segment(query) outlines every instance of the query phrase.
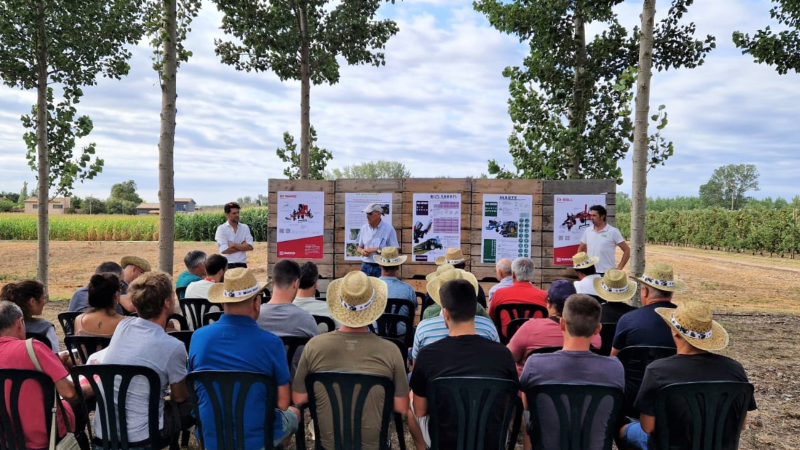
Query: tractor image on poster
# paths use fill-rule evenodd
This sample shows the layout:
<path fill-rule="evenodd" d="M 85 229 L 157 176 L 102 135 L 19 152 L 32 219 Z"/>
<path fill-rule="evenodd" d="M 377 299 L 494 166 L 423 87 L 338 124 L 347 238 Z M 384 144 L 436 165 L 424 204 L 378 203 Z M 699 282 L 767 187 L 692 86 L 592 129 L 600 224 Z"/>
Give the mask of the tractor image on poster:
<path fill-rule="evenodd" d="M 310 210 L 308 204 L 299 204 L 297 209 L 293 210 L 289 217 L 286 218 L 287 220 L 298 221 L 298 220 L 302 222 L 308 220 L 305 218 L 313 218 L 313 215 Z"/>
<path fill-rule="evenodd" d="M 514 221 L 510 221 L 502 222 L 493 220 L 489 220 L 489 225 L 487 225 L 486 230 L 489 231 L 494 230 L 498 233 L 503 237 L 517 237 L 518 224 Z"/>
<path fill-rule="evenodd" d="M 562 223 L 562 227 L 566 226 L 569 231 L 580 221 L 581 225 L 578 226 L 579 229 L 590 226 L 591 224 L 590 217 L 592 216 L 588 210 L 588 205 L 584 205 L 584 210 L 582 211 L 578 210 L 578 212 L 571 214 L 567 213 L 567 219 Z"/>
<path fill-rule="evenodd" d="M 429 232 L 432 226 L 432 220 L 429 220 L 427 224 L 423 226 L 423 224 L 421 221 L 417 221 L 413 229 L 413 239 L 415 244 L 418 244 L 423 237 Z"/>
<path fill-rule="evenodd" d="M 442 249 L 443 246 L 439 237 L 431 238 L 419 244 L 414 247 L 414 254 L 420 255 L 436 249 Z"/>

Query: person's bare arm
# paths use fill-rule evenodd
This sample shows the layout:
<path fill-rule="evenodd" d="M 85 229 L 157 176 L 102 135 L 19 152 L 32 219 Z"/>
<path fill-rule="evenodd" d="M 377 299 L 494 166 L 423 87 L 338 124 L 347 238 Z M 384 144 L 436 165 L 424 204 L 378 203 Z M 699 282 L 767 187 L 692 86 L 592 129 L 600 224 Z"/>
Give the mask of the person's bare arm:
<path fill-rule="evenodd" d="M 130 313 L 135 312 L 135 308 L 129 295 L 121 295 L 120 298 L 119 303 L 125 310 L 126 311 Z"/>
<path fill-rule="evenodd" d="M 253 250 L 253 246 L 246 242 L 244 242 L 242 243 L 237 245 L 239 251 L 251 251 Z"/>
<path fill-rule="evenodd" d="M 655 427 L 655 418 L 656 417 L 644 414 L 640 414 L 640 420 L 641 426 L 643 431 L 649 434 L 653 432 Z"/>
<path fill-rule="evenodd" d="M 277 406 L 280 410 L 285 411 L 288 409 L 291 403 L 292 397 L 289 383 L 287 383 L 278 387 L 278 393 Z"/>
<path fill-rule="evenodd" d="M 618 354 L 620 350 L 616 350 L 618 349 L 612 347 L 611 351 L 610 352 L 610 356 L 612 357 L 616 357 Z"/>
<path fill-rule="evenodd" d="M 240 251 L 239 246 L 240 245 L 233 242 L 228 242 L 228 248 L 222 251 L 221 254 L 230 254 L 235 253 Z"/>
<path fill-rule="evenodd" d="M 586 251 L 587 247 L 588 246 L 584 243 L 580 243 L 578 248 L 577 253 L 584 252 Z"/>
<path fill-rule="evenodd" d="M 55 385 L 56 389 L 60 396 L 68 401 L 72 402 L 78 399 L 78 396 L 71 378 L 67 376 L 56 382 Z"/>
<path fill-rule="evenodd" d="M 630 248 L 626 241 L 618 244 L 619 248 L 623 250 L 623 255 L 619 264 L 617 267 L 619 270 L 623 270 L 629 260 L 630 256 Z"/>
<path fill-rule="evenodd" d="M 306 393 L 301 393 L 294 391 L 292 391 L 292 403 L 297 404 L 295 405 L 300 405 L 308 403 L 308 394 Z"/>
<path fill-rule="evenodd" d="M 399 397 L 394 397 L 394 411 L 401 414 L 407 414 L 409 407 L 409 400 L 408 396 L 403 396 Z"/>
<path fill-rule="evenodd" d="M 187 401 L 189 397 L 188 387 L 185 379 L 178 382 L 170 385 L 170 399 L 177 403 L 181 403 Z"/>
<path fill-rule="evenodd" d="M 414 409 L 414 413 L 416 417 L 423 417 L 427 415 L 427 399 L 418 395 L 414 395 L 413 400 Z"/>

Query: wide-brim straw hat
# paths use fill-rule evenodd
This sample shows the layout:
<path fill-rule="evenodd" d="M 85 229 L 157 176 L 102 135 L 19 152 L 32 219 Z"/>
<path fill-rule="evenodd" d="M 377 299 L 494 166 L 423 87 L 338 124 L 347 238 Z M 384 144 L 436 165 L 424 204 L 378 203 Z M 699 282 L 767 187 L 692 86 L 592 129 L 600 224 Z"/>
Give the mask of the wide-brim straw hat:
<path fill-rule="evenodd" d="M 381 250 L 380 254 L 373 255 L 373 258 L 376 263 L 382 266 L 398 266 L 406 262 L 408 256 L 404 255 L 400 255 L 398 249 L 392 246 L 393 247 L 385 247 Z"/>
<path fill-rule="evenodd" d="M 436 278 L 437 277 L 442 273 L 446 271 L 455 269 L 454 265 L 448 264 L 444 264 L 437 267 L 436 271 L 433 272 L 427 275 L 426 276 L 426 281 L 429 282 Z"/>
<path fill-rule="evenodd" d="M 375 322 L 384 312 L 387 303 L 388 293 L 388 285 L 383 281 L 374 277 L 369 277 L 361 271 L 352 271 L 342 278 L 334 280 L 329 284 L 326 297 L 326 301 L 331 315 L 335 320 L 344 325 L 353 328 L 360 328 Z"/>
<path fill-rule="evenodd" d="M 595 256 L 589 258 L 588 254 L 584 252 L 579 252 L 572 257 L 573 264 L 573 268 L 578 269 L 585 269 L 594 265 L 599 261 L 599 257 Z"/>
<path fill-rule="evenodd" d="M 640 277 L 634 277 L 634 279 L 657 289 L 670 292 L 683 292 L 689 289 L 687 284 L 682 280 L 674 278 L 673 269 L 671 265 L 660 263 L 653 263 L 645 267 L 644 274 Z"/>
<path fill-rule="evenodd" d="M 471 273 L 461 269 L 453 269 L 442 272 L 438 277 L 427 283 L 427 293 L 429 294 L 436 304 L 441 304 L 440 295 L 440 289 L 446 282 L 458 279 L 464 279 L 470 282 L 474 286 L 476 297 L 478 296 L 479 288 L 477 278 Z"/>
<path fill-rule="evenodd" d="M 251 270 L 247 268 L 236 268 L 225 271 L 224 283 L 217 283 L 211 286 L 208 292 L 208 300 L 212 303 L 238 303 L 250 299 L 263 291 L 267 287 L 267 282 L 258 282 L 255 276 Z"/>
<path fill-rule="evenodd" d="M 625 272 L 617 269 L 610 269 L 604 273 L 604 277 L 596 277 L 593 281 L 594 288 L 598 296 L 607 301 L 612 302 L 621 302 L 629 300 L 636 294 L 637 285 L 636 281 L 629 279 Z"/>
<path fill-rule="evenodd" d="M 126 256 L 121 259 L 120 266 L 124 268 L 129 265 L 133 265 L 137 267 L 144 272 L 148 272 L 151 271 L 151 265 L 144 259 L 140 257 L 134 256 Z"/>
<path fill-rule="evenodd" d="M 718 322 L 714 321 L 711 309 L 707 304 L 696 301 L 681 302 L 676 308 L 656 308 L 655 310 L 672 329 L 677 331 L 690 345 L 701 350 L 710 351 L 716 351 L 724 349 L 728 345 L 729 339 L 728 333 Z"/>
<path fill-rule="evenodd" d="M 454 265 L 462 263 L 466 261 L 460 248 L 448 248 L 445 253 L 445 256 L 441 256 L 436 258 L 435 263 L 439 265 L 449 264 Z"/>

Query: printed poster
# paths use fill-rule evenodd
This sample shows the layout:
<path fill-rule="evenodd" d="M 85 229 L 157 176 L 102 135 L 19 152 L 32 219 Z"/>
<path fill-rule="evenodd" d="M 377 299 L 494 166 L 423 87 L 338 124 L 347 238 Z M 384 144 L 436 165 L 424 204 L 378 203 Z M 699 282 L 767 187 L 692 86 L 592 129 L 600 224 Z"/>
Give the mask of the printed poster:
<path fill-rule="evenodd" d="M 495 263 L 499 260 L 505 258 L 513 260 L 518 257 L 531 257 L 531 241 L 532 195 L 484 194 L 481 237 L 481 263 Z"/>
<path fill-rule="evenodd" d="M 553 237 L 554 243 L 554 265 L 572 265 L 572 256 L 576 254 L 584 231 L 593 226 L 590 217 L 589 208 L 594 205 L 606 206 L 606 194 L 592 195 L 556 195 L 554 197 L 554 233 Z"/>
<path fill-rule="evenodd" d="M 382 221 L 392 224 L 392 193 L 345 193 L 345 260 L 352 261 L 361 261 L 361 255 L 357 253 L 357 239 L 361 228 L 366 222 L 366 215 L 362 211 L 369 205 L 373 203 L 377 203 L 381 205 L 383 209 Z"/>
<path fill-rule="evenodd" d="M 324 211 L 324 192 L 312 191 L 279 191 L 277 203 L 277 258 L 304 259 L 323 259 Z"/>
<path fill-rule="evenodd" d="M 444 256 L 447 248 L 461 248 L 461 193 L 446 194 L 414 193 L 412 218 L 413 230 L 413 250 L 412 261 L 434 262 L 437 257 Z"/>

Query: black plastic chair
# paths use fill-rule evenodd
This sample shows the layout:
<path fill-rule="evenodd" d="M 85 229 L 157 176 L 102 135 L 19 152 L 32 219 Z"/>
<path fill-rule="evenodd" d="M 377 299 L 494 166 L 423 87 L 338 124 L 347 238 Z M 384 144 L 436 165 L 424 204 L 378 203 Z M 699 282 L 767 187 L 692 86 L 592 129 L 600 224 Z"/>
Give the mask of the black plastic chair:
<path fill-rule="evenodd" d="M 509 339 L 503 331 L 501 319 L 504 313 L 512 320 L 524 318 L 547 318 L 549 314 L 547 308 L 538 304 L 524 303 L 506 303 L 496 307 L 493 318 L 501 343 L 507 346 Z"/>
<path fill-rule="evenodd" d="M 82 312 L 72 311 L 67 312 L 63 312 L 58 314 L 58 321 L 61 326 L 65 336 L 69 336 L 74 334 L 74 323 L 77 317 L 82 314 Z"/>
<path fill-rule="evenodd" d="M 65 336 L 64 343 L 68 351 L 74 367 L 82 364 L 86 364 L 90 355 L 98 351 L 107 348 L 111 341 L 112 338 L 95 336 Z M 76 351 L 81 361 L 80 363 L 75 357 Z"/>
<path fill-rule="evenodd" d="M 392 342 L 397 347 L 400 352 L 407 374 L 408 372 L 408 348 L 402 340 L 394 338 L 382 336 L 382 339 Z"/>
<path fill-rule="evenodd" d="M 660 389 L 657 393 L 655 407 L 655 433 L 650 437 L 659 443 L 659 448 L 666 449 L 671 448 L 670 438 L 677 437 L 670 434 L 670 423 L 679 419 L 686 438 L 690 438 L 691 447 L 684 447 L 691 450 L 721 450 L 725 448 L 738 448 L 741 431 L 754 390 L 753 384 L 745 382 L 719 382 L 696 382 L 671 384 Z M 737 411 L 737 403 L 739 415 L 733 416 Z M 686 416 L 687 411 L 690 415 Z"/>
<path fill-rule="evenodd" d="M 269 289 L 265 289 L 260 293 L 261 299 L 261 304 L 264 304 L 270 301 L 271 297 L 271 293 Z"/>
<path fill-rule="evenodd" d="M 425 310 L 429 307 L 435 303 L 430 295 L 426 294 L 427 293 L 416 292 L 418 298 L 421 298 L 420 303 L 420 320 L 423 320 Z"/>
<path fill-rule="evenodd" d="M 40 406 L 44 414 L 44 418 L 40 418 L 45 425 L 48 435 L 48 441 L 52 422 L 52 409 L 55 402 L 55 385 L 51 378 L 44 373 L 37 370 L 9 369 L 1 369 L 0 374 L 0 448 L 11 450 L 26 450 L 22 421 L 21 408 L 29 409 L 33 407 L 29 400 L 21 402 L 20 395 L 23 383 L 30 384 L 30 380 L 40 385 L 43 396 L 43 402 Z M 9 404 L 6 403 L 6 398 L 9 398 Z"/>
<path fill-rule="evenodd" d="M 313 315 L 314 319 L 318 326 L 320 325 L 324 325 L 327 327 L 325 331 L 320 330 L 320 333 L 333 331 L 336 329 L 335 322 L 331 317 L 318 315 Z"/>
<path fill-rule="evenodd" d="M 670 347 L 646 346 L 631 346 L 623 349 L 618 353 L 617 357 L 623 365 L 625 376 L 625 402 L 623 408 L 623 413 L 627 416 L 639 419 L 640 413 L 634 407 L 635 400 L 638 394 L 643 378 L 646 367 L 653 361 L 663 358 L 676 355 L 676 348 Z"/>
<path fill-rule="evenodd" d="M 381 336 L 394 338 L 402 340 L 407 347 L 411 347 L 413 343 L 413 319 L 403 314 L 394 314 L 384 313 L 377 319 L 375 324 L 369 325 L 369 330 Z M 404 324 L 406 332 L 401 334 L 398 329 L 398 324 Z"/>
<path fill-rule="evenodd" d="M 506 330 L 506 335 L 509 342 L 520 328 L 531 318 L 522 318 L 520 319 L 514 319 L 507 325 Z"/>
<path fill-rule="evenodd" d="M 153 450 L 161 449 L 170 443 L 171 439 L 165 442 L 161 439 L 159 428 L 159 400 L 162 393 L 158 374 L 152 369 L 146 366 L 107 364 L 94 364 L 90 365 L 74 366 L 71 371 L 73 382 L 79 387 L 79 376 L 83 376 L 88 382 L 93 392 L 96 403 L 95 416 L 99 415 L 99 421 L 101 425 L 102 438 L 94 437 L 92 443 L 105 449 L 124 449 L 128 447 L 128 433 L 127 426 L 119 426 L 119 424 L 127 424 L 127 413 L 126 409 L 127 395 L 119 395 L 119 393 L 127 393 L 132 380 L 137 377 L 144 377 L 149 385 L 148 406 L 148 435 L 151 437 L 139 445 L 148 446 Z M 87 406 L 81 389 L 76 389 L 85 407 Z M 89 428 L 91 432 L 91 422 Z"/>
<path fill-rule="evenodd" d="M 44 334 L 32 332 L 26 332 L 26 339 L 33 339 L 38 341 L 44 344 L 49 348 L 51 348 L 51 342 L 49 338 Z"/>
<path fill-rule="evenodd" d="M 566 384 L 541 384 L 525 390 L 530 418 L 528 430 L 533 449 L 558 448 L 562 450 L 572 450 L 595 449 L 611 450 L 614 437 L 619 430 L 618 423 L 624 397 L 622 390 L 615 387 L 587 384 Z M 604 404 L 611 409 L 601 419 L 605 427 L 602 447 L 592 446 L 592 430 L 600 405 Z M 546 446 L 547 438 L 558 438 L 558 444 L 551 442 L 551 446 Z M 553 420 L 558 420 L 558 429 L 552 429 Z M 609 406 L 608 401 L 613 402 Z"/>
<path fill-rule="evenodd" d="M 203 321 L 202 319 L 203 326 L 206 326 L 219 320 L 224 313 L 223 311 L 215 311 L 213 312 L 209 312 L 204 314 L 203 317 Z"/>
<path fill-rule="evenodd" d="M 299 349 L 307 344 L 311 338 L 309 337 L 282 336 L 280 338 L 283 342 L 286 352 L 286 356 L 291 378 L 293 378 L 295 369 L 294 363 L 295 355 Z"/>
<path fill-rule="evenodd" d="M 189 323 L 190 327 L 195 330 L 201 328 L 203 325 L 202 321 L 205 314 L 209 312 L 214 308 L 221 311 L 222 307 L 218 304 L 214 304 L 203 298 L 185 298 L 179 300 L 182 313 Z"/>
<path fill-rule="evenodd" d="M 198 371 L 189 373 L 187 377 L 187 384 L 194 410 L 193 414 L 197 419 L 197 428 L 201 448 L 206 448 L 204 439 L 198 395 L 199 386 L 203 390 L 213 411 L 217 439 L 215 448 L 245 450 L 244 430 L 245 402 L 252 387 L 258 384 L 264 385 L 266 390 L 264 426 L 264 449 L 273 449 L 274 433 L 273 426 L 277 401 L 277 384 L 275 379 L 263 373 L 231 371 Z"/>
<path fill-rule="evenodd" d="M 183 343 L 185 347 L 187 354 L 188 354 L 191 342 L 193 331 L 191 330 L 182 330 L 178 331 L 174 331 L 167 333 L 171 336 L 177 339 Z"/>
<path fill-rule="evenodd" d="M 519 383 L 505 379 L 478 377 L 441 377 L 429 381 L 427 386 L 429 422 L 428 429 L 431 440 L 431 449 L 451 448 L 461 450 L 504 449 L 507 445 L 510 450 L 515 448 L 522 416 L 522 403 L 518 396 Z M 443 403 L 452 408 L 450 412 L 457 422 L 451 426 L 457 426 L 457 443 L 455 447 L 443 447 L 440 443 L 440 413 L 439 406 Z M 502 416 L 500 424 L 490 421 L 491 412 L 499 412 L 502 405 Z M 498 433 L 495 441 L 486 439 L 494 437 L 486 435 L 493 432 Z M 511 434 L 509 437 L 509 428 L 512 424 Z"/>
<path fill-rule="evenodd" d="M 601 342 L 600 354 L 604 356 L 609 356 L 612 348 L 613 341 L 616 331 L 617 323 L 611 322 L 613 323 L 602 323 L 602 327 L 600 332 Z"/>
<path fill-rule="evenodd" d="M 186 331 L 190 330 L 188 323 L 185 317 L 177 313 L 173 313 L 168 317 L 167 321 L 168 325 L 173 320 L 177 322 L 179 326 L 179 331 Z"/>
<path fill-rule="evenodd" d="M 307 375 L 305 382 L 309 400 L 308 406 L 314 423 L 316 438 L 316 450 L 322 450 L 321 434 L 319 428 L 319 421 L 317 417 L 316 390 L 315 383 L 320 383 L 327 394 L 332 416 L 334 436 L 334 445 L 336 449 L 362 449 L 361 422 L 367 395 L 373 388 L 383 389 L 385 399 L 381 416 L 382 418 L 378 441 L 381 449 L 387 449 L 389 426 L 394 404 L 394 386 L 391 379 L 376 375 L 339 372 L 315 372 Z M 404 449 L 404 432 L 401 414 L 394 415 L 398 439 L 401 449 Z M 357 398 L 354 394 L 356 386 L 360 387 Z M 301 422 L 300 431 L 305 427 Z"/>
<path fill-rule="evenodd" d="M 179 287 L 175 289 L 176 295 L 179 300 L 184 298 L 185 297 L 185 293 L 187 289 L 188 286 L 183 286 L 185 287 Z"/>
<path fill-rule="evenodd" d="M 400 312 L 402 307 L 406 307 L 409 311 L 404 315 L 406 315 L 413 320 L 415 315 L 416 307 L 417 306 L 415 302 L 407 299 L 401 298 L 388 298 L 386 306 L 384 312 L 392 314 L 403 314 Z"/>
<path fill-rule="evenodd" d="M 556 352 L 562 350 L 562 346 L 550 346 L 546 347 L 542 347 L 536 348 L 530 351 L 526 356 L 526 361 L 531 355 L 536 354 L 547 354 Z"/>

